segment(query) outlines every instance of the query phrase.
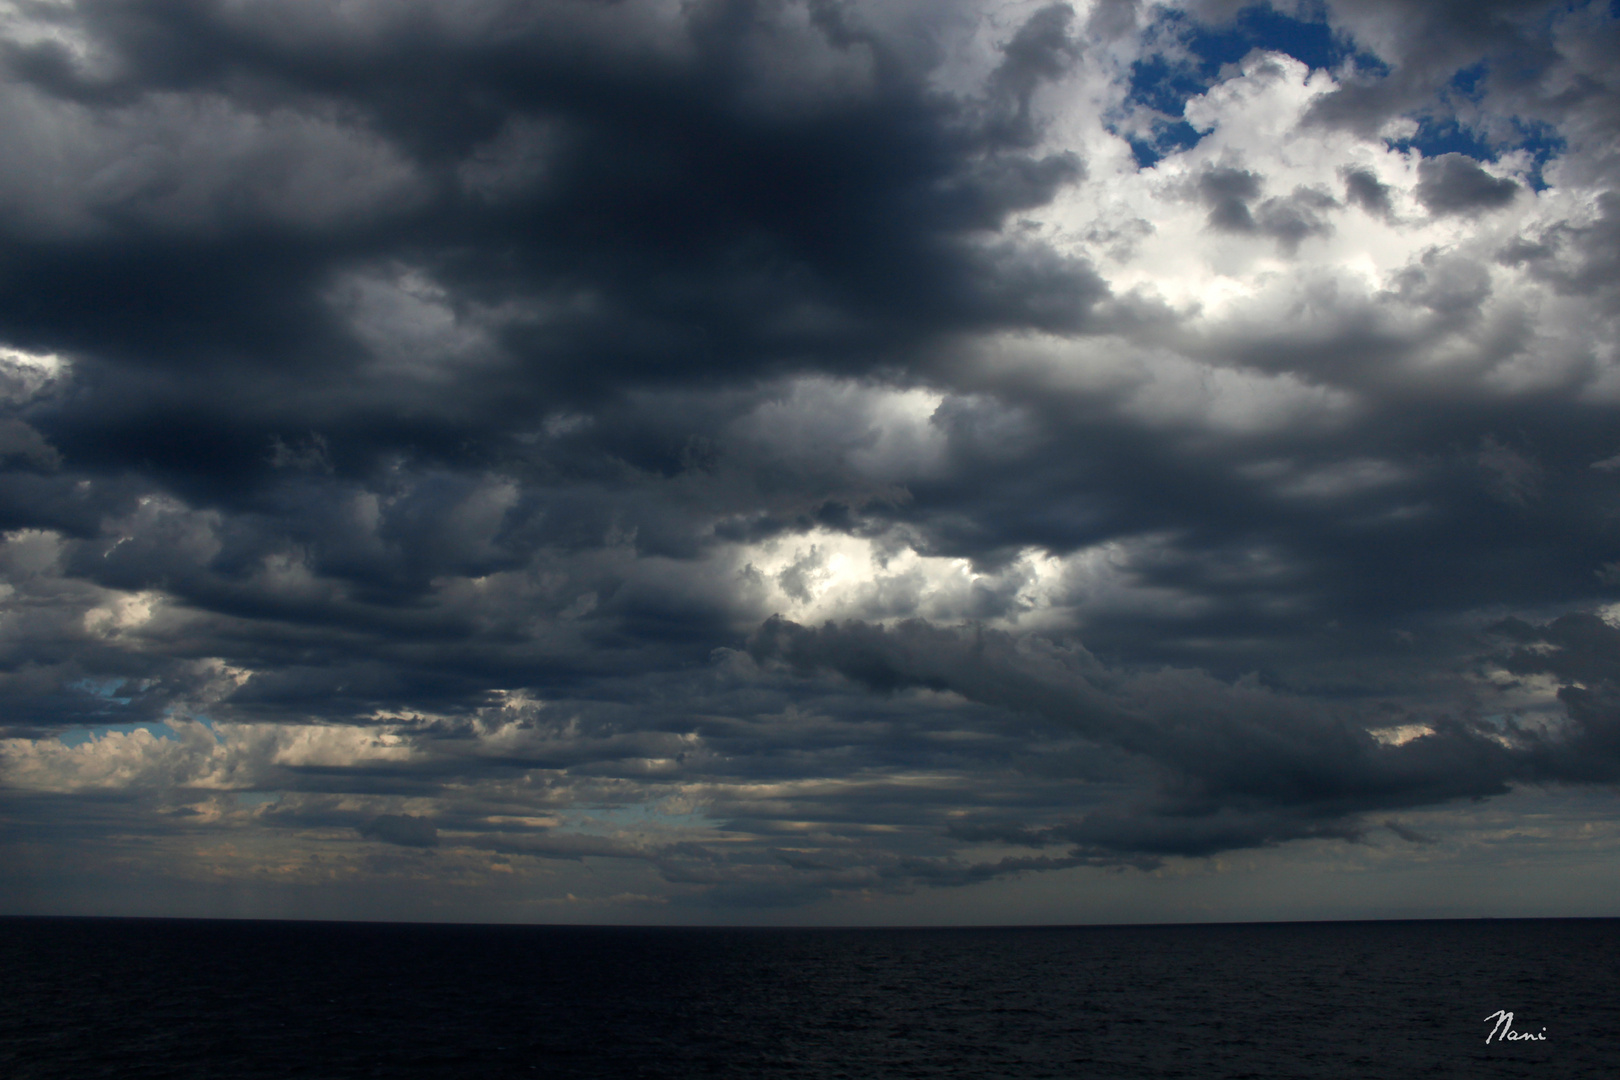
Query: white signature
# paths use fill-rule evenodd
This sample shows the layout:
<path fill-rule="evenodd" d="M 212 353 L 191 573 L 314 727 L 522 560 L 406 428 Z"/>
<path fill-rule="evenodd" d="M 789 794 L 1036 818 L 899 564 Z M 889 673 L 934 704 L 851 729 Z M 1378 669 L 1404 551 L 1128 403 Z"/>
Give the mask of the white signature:
<path fill-rule="evenodd" d="M 1546 1041 L 1546 1027 L 1541 1028 L 1541 1033 L 1519 1032 L 1512 1030 L 1514 1015 L 1511 1011 L 1499 1010 L 1484 1019 L 1488 1023 L 1495 1021 L 1495 1025 L 1485 1041 L 1488 1045 L 1494 1037 L 1498 1042 L 1511 1041 L 1534 1040 Z"/>

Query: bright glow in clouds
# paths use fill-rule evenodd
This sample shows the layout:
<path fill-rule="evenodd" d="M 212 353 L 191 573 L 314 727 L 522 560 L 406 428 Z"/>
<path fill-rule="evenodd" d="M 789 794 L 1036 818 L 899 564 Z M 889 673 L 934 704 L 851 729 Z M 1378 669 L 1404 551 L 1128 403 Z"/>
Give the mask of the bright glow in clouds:
<path fill-rule="evenodd" d="M 167 723 L 175 737 L 159 736 L 142 727 L 129 732 L 104 731 L 70 746 L 56 740 L 7 739 L 0 743 L 0 757 L 8 783 L 21 789 L 62 793 L 90 789 L 229 791 L 261 790 L 283 769 L 336 769 L 407 763 L 420 754 L 399 730 L 312 725 L 218 724 L 171 718 Z"/>
<path fill-rule="evenodd" d="M 42 394 L 67 375 L 70 368 L 62 358 L 54 354 L 39 354 L 0 345 L 0 394 L 8 404 L 21 405 Z"/>
<path fill-rule="evenodd" d="M 976 571 L 969 560 L 921 554 L 900 536 L 870 539 L 819 530 L 741 548 L 729 557 L 738 563 L 739 596 L 752 622 L 775 613 L 808 625 L 855 619 L 882 625 L 919 617 L 941 625 L 977 624 L 1007 630 L 1072 629 L 1091 616 L 1126 610 L 1183 611 L 1195 609 L 1198 601 L 1169 590 L 1142 586 L 1133 575 L 1132 562 L 1160 548 L 1162 537 L 1109 543 L 1059 556 L 1029 548 L 994 570 Z"/>

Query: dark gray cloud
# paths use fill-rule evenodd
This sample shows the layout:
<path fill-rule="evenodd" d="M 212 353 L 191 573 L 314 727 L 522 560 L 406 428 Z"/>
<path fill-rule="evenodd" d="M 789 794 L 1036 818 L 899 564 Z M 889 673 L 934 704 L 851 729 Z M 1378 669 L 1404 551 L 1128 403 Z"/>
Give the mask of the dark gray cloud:
<path fill-rule="evenodd" d="M 1570 54 L 1565 35 L 1597 10 L 1595 4 L 1575 13 L 1547 0 L 1490 0 L 1480 3 L 1423 3 L 1410 0 L 1330 0 L 1327 6 L 1330 23 L 1386 65 L 1387 71 L 1360 71 L 1312 108 L 1317 119 L 1373 132 L 1391 118 L 1419 110 L 1433 115 L 1456 101 L 1451 83 L 1457 72 L 1485 62 L 1486 94 L 1501 94 L 1522 108 L 1527 94 L 1550 90 L 1561 53 Z"/>
<path fill-rule="evenodd" d="M 1089 852 L 1199 855 L 1314 836 L 1359 837 L 1362 814 L 1503 793 L 1509 780 L 1592 782 L 1620 777 L 1612 686 L 1618 632 L 1594 617 L 1569 616 L 1550 627 L 1560 650 L 1549 664 L 1540 653 L 1515 653 L 1505 661 L 1511 671 L 1579 670 L 1604 688 L 1559 691 L 1576 698 L 1569 727 L 1552 735 L 1513 723 L 1493 724 L 1474 716 L 1430 717 L 1423 734 L 1392 745 L 1369 733 L 1397 718 L 1373 709 L 1306 700 L 1249 683 L 1225 684 L 1191 671 L 1130 676 L 1101 667 L 1089 654 L 1024 642 L 984 629 L 963 633 L 911 621 L 891 630 L 855 623 L 811 629 L 776 619 L 766 625 L 752 644 L 755 653 L 804 671 L 831 670 L 882 692 L 917 686 L 958 692 L 969 699 L 1040 717 L 1086 738 L 1146 759 L 1159 778 L 1156 797 L 1143 805 L 1101 807 L 1072 822 L 1047 828 L 954 826 L 959 837 L 1038 845 L 1062 840 Z M 1497 632 L 1529 637 L 1531 628 L 1517 622 L 1499 625 Z"/>
<path fill-rule="evenodd" d="M 25 256 L 41 287 L 5 309 L 14 334 L 32 345 L 105 353 L 111 340 L 156 355 L 190 386 L 210 379 L 197 366 L 217 350 L 239 357 L 226 392 L 250 395 L 254 379 L 278 380 L 296 362 L 313 398 L 341 377 L 364 376 L 367 328 L 365 315 L 433 317 L 417 297 L 398 295 L 387 261 L 402 255 L 461 300 L 487 306 L 564 302 L 551 317 L 513 317 L 467 348 L 522 371 L 531 396 L 515 402 L 494 394 L 478 404 L 507 415 L 560 396 L 599 396 L 625 379 L 664 381 L 805 364 L 874 364 L 877 351 L 936 334 L 951 323 L 1074 326 L 1100 288 L 1084 266 L 1007 248 L 982 253 L 961 237 L 1042 202 L 1083 172 L 1074 155 L 1029 155 L 977 104 L 933 94 L 894 61 L 873 60 L 869 87 L 827 86 L 782 116 L 745 108 L 751 37 L 773 33 L 764 7 L 716 4 L 695 8 L 676 56 L 623 57 L 599 43 L 568 58 L 552 20 L 487 34 L 476 31 L 435 46 L 432 78 L 419 65 L 426 29 L 409 16 L 385 17 L 374 40 L 326 39 L 319 62 L 214 6 L 185 10 L 156 3 L 85 12 L 88 35 L 121 62 L 119 118 L 137 144 L 183 120 L 150 102 L 158 88 L 227 96 L 221 134 L 240 140 L 313 96 L 312 113 L 350 114 L 319 135 L 264 147 L 256 178 L 324 167 L 331 151 L 374 145 L 408 177 L 413 197 L 391 203 L 365 191 L 367 208 L 385 220 L 339 215 L 287 231 L 260 199 L 241 193 L 235 177 L 153 181 L 177 207 L 149 210 L 137 192 L 88 190 L 82 212 L 111 225 L 111 236 L 36 239 Z M 990 96 L 1020 111 L 1047 68 L 1067 8 L 1042 11 L 1011 44 Z M 1009 269 L 1077 295 L 1070 310 L 1034 310 L 996 284 Z M 362 274 L 353 299 L 361 326 L 346 326 L 327 298 L 344 271 Z M 235 460 L 258 456 L 274 411 L 225 452 Z M 200 392 L 151 385 L 179 421 Z M 428 415 L 421 438 L 451 439 L 467 420 Z M 310 423 L 313 401 L 297 400 L 282 423 Z M 835 61 L 873 46 L 822 42 Z M 459 89 L 418 108 L 425 84 Z M 244 99 L 225 88 L 242 78 L 264 89 Z M 153 437 L 114 423 L 129 441 L 142 450 Z M 194 221 L 214 234 L 173 242 Z M 510 243 L 514 236 L 543 234 L 544 248 Z M 185 167 L 178 154 L 152 166 L 173 173 Z M 555 7 L 563 28 L 582 10 Z"/>
<path fill-rule="evenodd" d="M 1620 760 L 1620 630 L 1591 614 L 1577 613 L 1562 616 L 1540 627 L 1515 618 L 1497 624 L 1491 629 L 1517 645 L 1503 660 L 1504 669 L 1516 675 L 1547 675 L 1559 681 L 1558 696 L 1579 734 L 1559 747 L 1558 762 L 1572 775 L 1589 781 L 1607 776 Z"/>
<path fill-rule="evenodd" d="M 1499 209 L 1512 203 L 1521 188 L 1510 179 L 1495 177 L 1486 172 L 1474 161 L 1461 154 L 1451 153 L 1420 162 L 1417 198 L 1433 214 L 1464 214 Z"/>
<path fill-rule="evenodd" d="M 1285 252 L 1292 253 L 1304 239 L 1314 235 L 1325 235 L 1333 231 L 1323 213 L 1340 205 L 1325 189 L 1300 186 L 1288 195 L 1260 200 L 1263 189 L 1263 178 L 1248 170 L 1222 166 L 1208 169 L 1197 180 L 1197 196 L 1209 208 L 1208 221 L 1211 228 L 1231 233 L 1264 235 L 1274 238 Z"/>
<path fill-rule="evenodd" d="M 1258 228 L 1248 205 L 1260 195 L 1262 188 L 1261 177 L 1247 170 L 1224 167 L 1210 170 L 1198 179 L 1198 195 L 1209 207 L 1209 223 L 1214 228 L 1236 232 L 1252 232 Z"/>
<path fill-rule="evenodd" d="M 1069 34 L 1075 15 L 1069 4 L 1053 3 L 1034 12 L 1003 47 L 1004 59 L 989 78 L 992 100 L 1001 113 L 996 125 L 999 136 L 1013 144 L 1031 144 L 1039 137 L 1039 128 L 1031 112 L 1032 96 L 1041 83 L 1056 80 L 1067 71 L 1080 51 L 1080 43 Z"/>
<path fill-rule="evenodd" d="M 1384 826 L 1400 838 L 1414 844 L 1434 844 L 1434 839 L 1426 836 L 1414 830 L 1405 827 L 1395 820 L 1385 820 Z"/>
<path fill-rule="evenodd" d="M 1376 215 L 1386 217 L 1392 213 L 1389 186 L 1382 183 L 1373 172 L 1365 169 L 1351 169 L 1344 172 L 1346 195 L 1348 201 Z"/>
<path fill-rule="evenodd" d="M 1620 301 L 1620 221 L 1620 193 L 1605 190 L 1595 198 L 1597 215 L 1593 221 L 1563 223 L 1534 239 L 1521 239 L 1499 253 L 1498 261 L 1508 265 L 1526 265 L 1534 275 L 1550 283 L 1558 292 L 1568 295 L 1599 296 L 1611 312 Z"/>

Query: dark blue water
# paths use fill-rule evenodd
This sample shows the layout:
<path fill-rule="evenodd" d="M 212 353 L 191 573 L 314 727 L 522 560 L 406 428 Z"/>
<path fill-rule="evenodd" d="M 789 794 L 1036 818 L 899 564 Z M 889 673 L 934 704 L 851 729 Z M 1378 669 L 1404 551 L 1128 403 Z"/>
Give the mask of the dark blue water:
<path fill-rule="evenodd" d="M 967 930 L 698 930 L 142 920 L 0 919 L 0 1075 L 17 1078 L 563 1077 L 972 1078 L 1620 1077 L 1620 920 L 1526 920 Z M 1547 1034 L 1546 1040 L 1486 1044 L 1486 1015 L 1512 1009 L 1516 1031 Z"/>

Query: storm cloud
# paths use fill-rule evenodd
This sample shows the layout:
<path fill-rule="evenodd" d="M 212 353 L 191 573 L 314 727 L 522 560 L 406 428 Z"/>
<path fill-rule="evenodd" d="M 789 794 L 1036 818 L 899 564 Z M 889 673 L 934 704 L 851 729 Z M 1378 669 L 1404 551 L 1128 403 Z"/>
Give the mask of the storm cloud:
<path fill-rule="evenodd" d="M 81 0 L 0 8 L 0 843 L 17 854 L 3 903 L 45 910 L 110 859 L 156 896 L 227 881 L 269 890 L 341 877 L 357 903 L 401 884 L 467 913 L 476 884 L 516 918 L 561 917 L 575 896 L 634 913 L 815 909 L 985 891 L 1099 873 L 1144 876 L 1237 852 L 1369 850 L 1394 838 L 1412 860 L 1466 847 L 1466 808 L 1620 781 L 1620 497 L 1616 109 L 1608 5 L 1331 3 L 1320 5 L 862 3 L 786 0 L 297 4 Z"/>

